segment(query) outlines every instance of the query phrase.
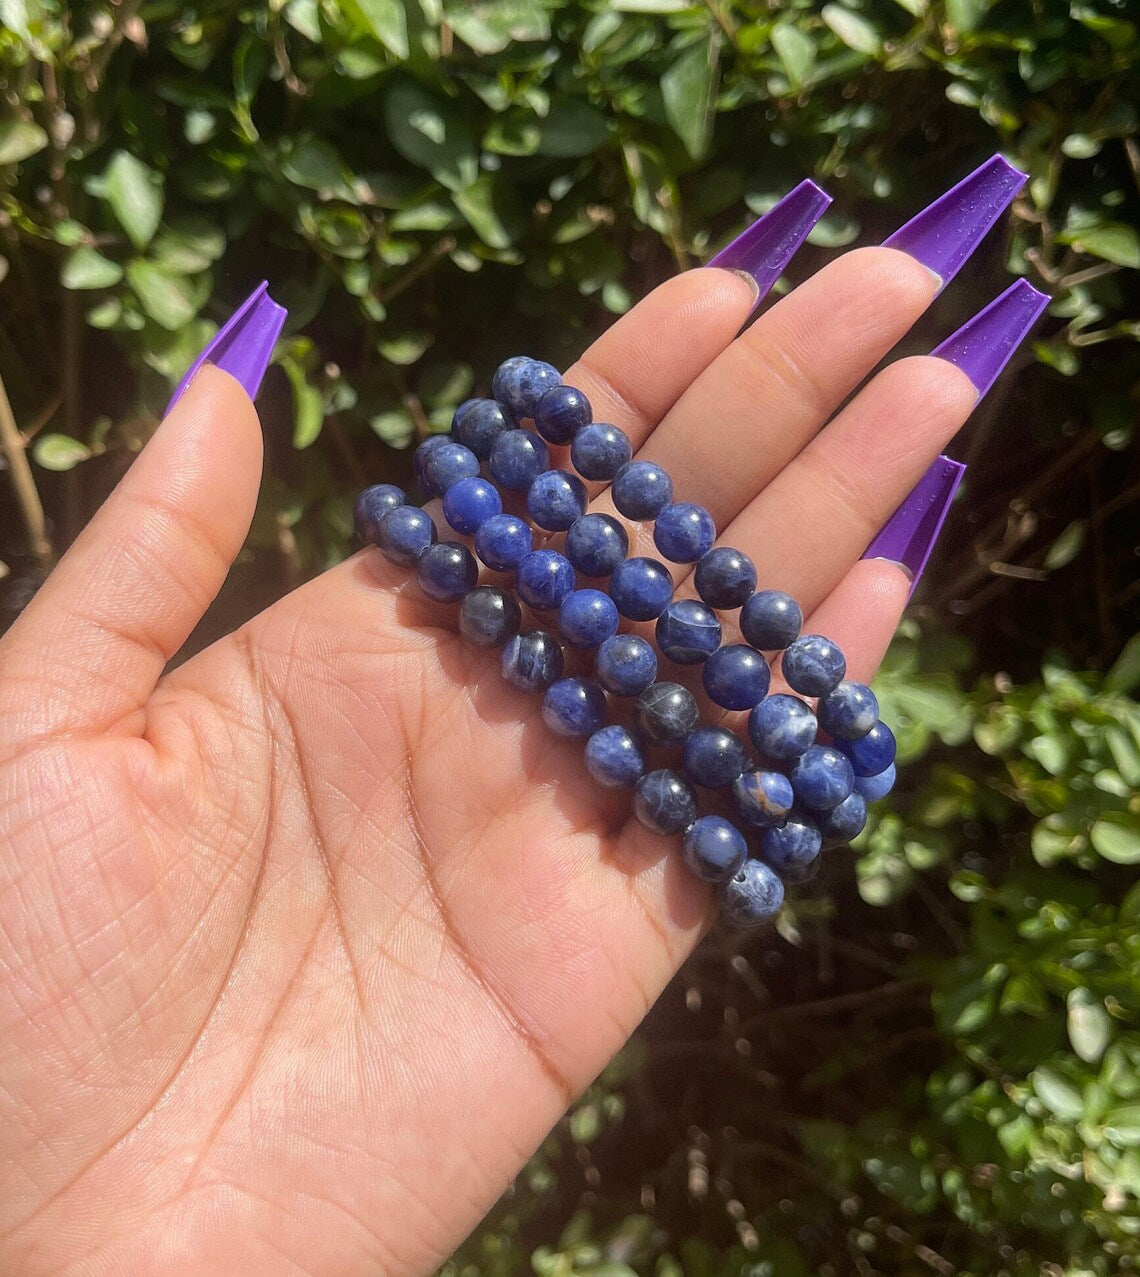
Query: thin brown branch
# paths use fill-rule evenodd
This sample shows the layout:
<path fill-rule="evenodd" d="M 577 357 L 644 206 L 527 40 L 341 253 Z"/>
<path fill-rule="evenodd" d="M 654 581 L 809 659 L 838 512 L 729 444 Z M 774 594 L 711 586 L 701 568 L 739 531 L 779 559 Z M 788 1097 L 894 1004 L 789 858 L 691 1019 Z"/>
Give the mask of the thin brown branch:
<path fill-rule="evenodd" d="M 15 494 L 27 532 L 31 551 L 41 566 L 48 570 L 53 562 L 53 550 L 48 536 L 45 516 L 21 434 L 17 426 L 2 376 L 0 376 L 0 446 L 8 465 Z"/>

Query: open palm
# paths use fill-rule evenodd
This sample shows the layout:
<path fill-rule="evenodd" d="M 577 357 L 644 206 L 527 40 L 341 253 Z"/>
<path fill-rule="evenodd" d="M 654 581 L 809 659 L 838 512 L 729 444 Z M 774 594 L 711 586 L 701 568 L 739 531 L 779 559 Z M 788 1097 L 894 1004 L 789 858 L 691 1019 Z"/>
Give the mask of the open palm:
<path fill-rule="evenodd" d="M 226 374 L 207 367 L 0 647 L 0 1271 L 28 1274 L 428 1272 L 479 1220 L 570 1101 L 619 1048 L 701 933 L 710 903 L 663 841 L 630 822 L 628 796 L 596 789 L 575 745 L 546 736 L 535 705 L 500 681 L 494 657 L 460 642 L 451 608 L 426 602 L 405 574 L 368 549 L 303 587 L 170 674 L 162 671 L 217 590 L 248 528 L 260 473 L 260 434 L 251 402 Z M 908 588 L 899 569 L 858 555 L 975 402 L 970 382 L 948 362 L 921 358 L 894 363 L 822 427 L 934 296 L 934 278 L 904 253 L 877 248 L 848 253 L 736 336 L 754 300 L 748 281 L 725 270 L 697 270 L 665 284 L 602 337 L 566 378 L 673 474 L 679 495 L 709 506 L 725 539 L 756 559 L 761 583 L 794 592 L 818 629 L 844 645 L 856 678 L 874 672 Z"/>

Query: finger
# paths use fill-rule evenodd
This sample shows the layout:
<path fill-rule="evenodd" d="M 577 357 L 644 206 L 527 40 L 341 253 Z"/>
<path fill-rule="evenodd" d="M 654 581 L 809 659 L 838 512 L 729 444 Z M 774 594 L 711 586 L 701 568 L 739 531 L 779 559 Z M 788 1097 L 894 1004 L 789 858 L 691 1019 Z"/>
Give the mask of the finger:
<path fill-rule="evenodd" d="M 3 708 L 19 714 L 21 738 L 73 730 L 142 730 L 142 706 L 169 659 L 175 654 L 218 591 L 246 535 L 253 513 L 261 471 L 262 442 L 258 418 L 248 395 L 230 374 L 206 365 L 174 407 L 111 496 L 71 548 L 3 642 Z"/>

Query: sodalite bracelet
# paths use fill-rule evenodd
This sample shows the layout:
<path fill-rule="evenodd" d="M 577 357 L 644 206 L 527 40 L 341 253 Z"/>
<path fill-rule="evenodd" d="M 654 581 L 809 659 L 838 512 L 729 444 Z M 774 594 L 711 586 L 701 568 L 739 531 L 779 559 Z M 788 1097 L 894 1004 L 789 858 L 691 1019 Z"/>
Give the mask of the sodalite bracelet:
<path fill-rule="evenodd" d="M 514 572 L 514 590 L 478 583 L 478 562 L 463 540 L 439 540 L 433 521 L 392 484 L 375 485 L 361 493 L 354 510 L 357 535 L 400 566 L 413 567 L 428 598 L 459 603 L 458 629 L 475 646 L 500 650 L 501 676 L 516 689 L 542 694 L 542 720 L 555 735 L 584 740 L 586 768 L 599 785 L 632 788 L 634 813 L 646 829 L 682 837 L 682 860 L 698 879 L 717 885 L 724 916 L 735 926 L 757 925 L 774 917 L 783 902 L 785 885 L 803 882 L 817 870 L 822 850 L 852 840 L 865 825 L 868 803 L 886 795 L 894 784 L 895 737 L 881 719 L 872 690 L 844 679 L 847 665 L 839 648 L 823 635 L 802 635 L 803 613 L 796 601 L 780 590 L 756 590 L 757 570 L 746 554 L 716 543 L 715 521 L 701 505 L 675 500 L 672 478 L 656 463 L 632 459 L 632 443 L 619 427 L 594 421 L 589 399 L 544 362 L 516 356 L 496 370 L 490 399 L 467 400 L 455 413 L 451 439 L 435 435 L 419 445 L 412 465 L 424 495 L 442 498 L 444 518 L 492 572 Z M 658 655 L 646 638 L 618 631 L 621 621 L 654 622 L 660 654 L 680 665 L 699 665 L 709 699 L 727 711 L 747 711 L 747 734 L 758 758 L 751 760 L 739 735 L 723 725 L 700 724 L 699 704 L 689 689 L 660 675 Z M 627 519 L 654 521 L 653 542 L 664 560 L 693 565 L 696 597 L 675 599 L 672 574 L 662 561 L 628 556 L 629 534 L 617 518 L 589 511 L 584 480 L 609 482 L 614 507 Z M 544 532 L 565 533 L 563 551 L 539 545 L 527 521 L 504 511 L 500 488 L 522 494 L 532 523 Z M 564 653 L 558 635 L 570 648 L 595 652 L 593 677 L 564 676 Z M 741 823 L 701 811 L 696 789 L 721 792 L 730 798 Z M 633 700 L 632 728 L 606 721 L 610 696 Z M 737 609 L 743 642 L 722 644 L 721 612 Z M 781 654 L 781 672 L 792 693 L 770 694 L 769 654 Z M 651 767 L 647 750 L 678 749 L 679 768 Z M 578 474 L 552 468 L 548 443 L 565 447 Z M 521 604 L 544 617 L 540 628 L 525 630 Z"/>

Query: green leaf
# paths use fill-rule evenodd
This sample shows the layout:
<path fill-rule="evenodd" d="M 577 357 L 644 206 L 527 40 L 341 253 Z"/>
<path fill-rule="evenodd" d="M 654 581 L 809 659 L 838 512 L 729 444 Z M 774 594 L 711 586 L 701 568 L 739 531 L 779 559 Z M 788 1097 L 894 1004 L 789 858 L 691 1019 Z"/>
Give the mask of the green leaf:
<path fill-rule="evenodd" d="M 514 220 L 507 213 L 505 222 L 501 194 L 492 174 L 485 174 L 474 183 L 462 191 L 455 192 L 453 198 L 456 205 L 483 242 L 492 248 L 507 249 L 514 241 L 514 232 L 509 224 Z"/>
<path fill-rule="evenodd" d="M 60 472 L 68 471 L 80 462 L 90 457 L 90 449 L 80 441 L 62 434 L 49 433 L 41 435 L 36 439 L 33 449 L 33 455 L 38 464 L 48 470 Z"/>
<path fill-rule="evenodd" d="M 349 170 L 335 149 L 329 143 L 309 135 L 296 140 L 281 160 L 281 171 L 288 180 L 300 186 L 316 191 L 324 198 L 353 199 Z"/>
<path fill-rule="evenodd" d="M 401 366 L 408 366 L 416 362 L 429 347 L 434 339 L 430 333 L 425 331 L 413 331 L 388 337 L 378 342 L 378 348 L 382 356 L 391 363 Z"/>
<path fill-rule="evenodd" d="M 946 0 L 946 11 L 947 23 L 959 36 L 973 32 L 981 23 L 994 0 Z"/>
<path fill-rule="evenodd" d="M 49 139 L 45 131 L 39 126 L 31 122 L 19 120 L 0 121 L 0 166 L 19 163 L 47 147 Z"/>
<path fill-rule="evenodd" d="M 478 54 L 497 54 L 516 43 L 550 39 L 549 17 L 542 7 L 533 0 L 477 0 L 473 3 L 460 0 L 447 6 L 447 19 L 456 35 Z"/>
<path fill-rule="evenodd" d="M 1128 865 L 1140 863 L 1140 819 L 1128 812 L 1107 811 L 1096 820 L 1090 832 L 1090 841 L 1097 852 L 1105 859 L 1117 864 Z"/>
<path fill-rule="evenodd" d="M 1107 223 L 1088 230 L 1073 232 L 1059 238 L 1071 243 L 1077 250 L 1130 269 L 1140 269 L 1140 231 L 1136 227 L 1120 223 Z"/>
<path fill-rule="evenodd" d="M 324 419 L 324 401 L 321 392 L 307 380 L 303 367 L 293 358 L 282 359 L 282 366 L 289 380 L 293 392 L 295 419 L 293 438 L 293 448 L 301 450 L 313 443 L 320 435 Z"/>
<path fill-rule="evenodd" d="M 135 293 L 144 312 L 162 327 L 172 331 L 177 330 L 194 318 L 198 308 L 193 285 L 183 276 L 171 272 L 153 262 L 139 259 L 129 263 L 126 270 L 127 279 Z"/>
<path fill-rule="evenodd" d="M 112 286 L 122 278 L 123 270 L 119 264 L 103 256 L 89 246 L 81 246 L 71 253 L 64 265 L 59 278 L 64 288 L 75 290 L 96 289 Z"/>
<path fill-rule="evenodd" d="M 213 223 L 203 218 L 187 216 L 180 218 L 177 226 L 167 226 L 153 243 L 152 253 L 155 260 L 174 273 L 193 274 L 206 269 L 223 255 L 226 245 L 225 233 Z"/>
<path fill-rule="evenodd" d="M 666 116 L 691 157 L 698 160 L 706 152 L 711 136 L 720 44 L 719 34 L 710 28 L 709 37 L 685 51 L 662 76 L 660 83 Z"/>
<path fill-rule="evenodd" d="M 375 413 L 369 419 L 370 428 L 386 443 L 393 447 L 400 448 L 408 447 L 415 435 L 415 424 L 407 410 L 394 408 Z"/>
<path fill-rule="evenodd" d="M 784 68 L 791 85 L 797 89 L 802 87 L 815 62 L 816 48 L 813 39 L 797 26 L 789 22 L 779 22 L 771 32 L 771 42 Z"/>
<path fill-rule="evenodd" d="M 1050 1065 L 1041 1065 L 1030 1076 L 1035 1092 L 1044 1105 L 1057 1117 L 1063 1121 L 1074 1121 L 1082 1116 L 1084 1107 L 1083 1100 L 1080 1090 Z"/>
<path fill-rule="evenodd" d="M 588 103 L 569 98 L 554 98 L 546 115 L 536 121 L 539 130 L 538 153 L 553 157 L 574 158 L 591 154 L 606 142 L 609 136 L 605 116 L 601 110 Z"/>
<path fill-rule="evenodd" d="M 103 176 L 106 199 L 115 217 L 137 249 L 142 249 L 151 241 L 160 223 L 164 201 L 163 180 L 159 174 L 127 151 L 120 150 L 114 155 Z"/>
<path fill-rule="evenodd" d="M 841 41 L 849 47 L 859 52 L 872 56 L 880 52 L 882 45 L 881 37 L 875 27 L 866 19 L 839 4 L 829 3 L 822 8 L 821 15 L 824 21 Z"/>
<path fill-rule="evenodd" d="M 1066 566 L 1076 558 L 1084 543 L 1087 526 L 1085 519 L 1078 519 L 1069 524 L 1049 549 L 1045 557 L 1043 565 L 1046 570 L 1057 570 Z"/>
<path fill-rule="evenodd" d="M 465 115 L 446 100 L 433 96 L 412 80 L 402 80 L 389 90 L 384 106 L 388 135 L 396 149 L 404 158 L 431 173 L 442 185 L 454 191 L 473 185 L 479 174 L 476 146 Z"/>
<path fill-rule="evenodd" d="M 1070 1042 L 1076 1055 L 1084 1062 L 1092 1064 L 1099 1062 L 1108 1044 L 1111 1033 L 1111 1022 L 1102 1002 L 1098 1001 L 1087 989 L 1079 988 L 1070 991 L 1067 998 L 1067 1029 Z"/>
<path fill-rule="evenodd" d="M 1140 685 L 1140 633 L 1132 636 L 1107 674 L 1104 684 L 1106 690 L 1127 695 L 1134 693 Z"/>
<path fill-rule="evenodd" d="M 392 54 L 399 59 L 406 59 L 409 55 L 406 7 L 400 0 L 340 0 L 342 8 L 361 28 L 370 33 Z"/>
<path fill-rule="evenodd" d="M 1140 1105 L 1132 1104 L 1114 1108 L 1106 1115 L 1104 1123 L 1104 1133 L 1106 1138 L 1119 1148 L 1124 1148 L 1140 1146 Z"/>

